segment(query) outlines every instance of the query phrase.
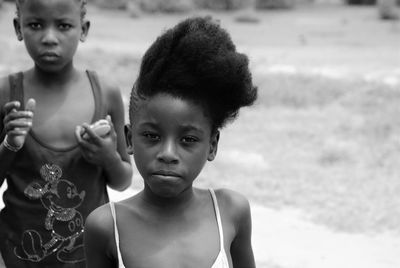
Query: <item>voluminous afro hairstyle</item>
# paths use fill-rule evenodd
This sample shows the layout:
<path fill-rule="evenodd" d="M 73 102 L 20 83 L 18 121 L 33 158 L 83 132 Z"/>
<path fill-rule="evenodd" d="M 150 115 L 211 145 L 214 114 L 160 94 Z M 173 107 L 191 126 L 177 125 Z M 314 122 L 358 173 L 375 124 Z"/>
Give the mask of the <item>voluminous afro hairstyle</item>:
<path fill-rule="evenodd" d="M 252 105 L 257 97 L 257 88 L 253 86 L 247 56 L 237 52 L 229 34 L 209 17 L 197 17 L 184 20 L 158 37 L 144 55 L 141 64 L 139 75 L 132 91 L 130 101 L 130 118 L 132 123 L 133 112 L 139 99 L 153 96 L 159 93 L 165 93 L 191 101 L 202 106 L 206 114 L 211 120 L 213 131 L 221 128 L 229 121 L 235 119 L 241 107 Z"/>

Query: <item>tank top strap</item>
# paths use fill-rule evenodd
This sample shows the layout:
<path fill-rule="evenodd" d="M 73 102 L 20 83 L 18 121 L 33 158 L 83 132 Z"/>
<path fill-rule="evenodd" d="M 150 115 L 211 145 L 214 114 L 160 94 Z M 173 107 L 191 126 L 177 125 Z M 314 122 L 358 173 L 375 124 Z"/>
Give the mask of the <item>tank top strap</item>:
<path fill-rule="evenodd" d="M 119 232 L 118 233 L 117 221 L 116 217 L 115 204 L 114 202 L 110 202 L 110 207 L 113 220 L 114 230 L 116 247 L 117 249 L 117 253 L 119 266 L 117 267 L 124 267 L 122 259 L 122 257 L 120 249 Z"/>
<path fill-rule="evenodd" d="M 100 82 L 100 81 L 96 72 L 91 70 L 86 70 L 87 75 L 89 79 L 92 89 L 94 97 L 95 107 L 94 115 L 93 120 L 96 121 L 106 116 L 106 107 L 103 100 L 102 93 L 102 88 Z"/>
<path fill-rule="evenodd" d="M 211 195 L 213 203 L 215 214 L 216 216 L 219 233 L 220 241 L 220 250 L 223 251 L 224 249 L 224 238 L 222 224 L 219 207 L 218 204 L 217 198 L 213 189 L 210 188 L 209 191 Z"/>
<path fill-rule="evenodd" d="M 11 74 L 9 75 L 10 93 L 10 101 L 15 101 L 13 100 L 19 101 L 21 105 L 20 108 L 22 111 L 24 108 L 24 100 L 23 81 L 23 74 L 22 72 L 18 72 L 18 73 Z"/>

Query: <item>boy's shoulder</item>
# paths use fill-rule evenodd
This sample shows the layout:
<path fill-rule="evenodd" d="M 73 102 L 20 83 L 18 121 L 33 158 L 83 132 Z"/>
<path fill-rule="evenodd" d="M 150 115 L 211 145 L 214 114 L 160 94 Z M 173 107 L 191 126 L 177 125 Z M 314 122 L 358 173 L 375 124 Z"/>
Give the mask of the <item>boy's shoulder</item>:
<path fill-rule="evenodd" d="M 2 107 L 4 104 L 4 103 L 8 102 L 10 94 L 10 89 L 9 76 L 3 76 L 5 77 L 0 77 L 0 103 Z"/>
<path fill-rule="evenodd" d="M 115 82 L 108 77 L 102 75 L 97 72 L 89 70 L 89 74 L 92 78 L 94 77 L 98 84 L 101 89 L 102 93 L 104 97 L 103 98 L 106 102 L 107 106 L 109 110 L 108 111 L 109 114 L 113 114 L 114 109 L 115 109 L 121 105 L 122 101 L 122 97 L 121 92 L 119 88 Z"/>
<path fill-rule="evenodd" d="M 111 79 L 93 70 L 89 70 L 86 72 L 88 72 L 90 76 L 95 77 L 97 80 L 102 89 L 104 90 L 106 94 L 112 94 L 119 93 L 119 89 L 115 82 Z"/>
<path fill-rule="evenodd" d="M 1 77 L 0 78 L 0 89 L 3 90 L 4 88 L 8 89 L 9 87 L 9 75 Z"/>

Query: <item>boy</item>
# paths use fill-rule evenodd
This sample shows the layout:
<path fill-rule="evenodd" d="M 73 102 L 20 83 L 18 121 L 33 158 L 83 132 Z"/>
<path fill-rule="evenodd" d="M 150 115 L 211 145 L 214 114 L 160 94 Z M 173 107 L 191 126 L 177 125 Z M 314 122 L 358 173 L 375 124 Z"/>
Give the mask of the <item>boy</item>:
<path fill-rule="evenodd" d="M 0 106 L 2 110 L 0 116 L 0 186 L 6 179 L 8 187 L 3 196 L 5 207 L 0 214 L 0 248 L 6 267 L 85 267 L 85 259 L 82 240 L 86 216 L 94 209 L 108 201 L 106 186 L 119 190 L 123 190 L 130 185 L 132 170 L 130 159 L 125 149 L 123 134 L 124 116 L 122 98 L 119 90 L 101 81 L 94 72 L 77 70 L 72 61 L 80 40 L 85 41 L 91 24 L 85 18 L 85 0 L 17 0 L 17 17 L 13 20 L 18 41 L 24 41 L 27 50 L 34 63 L 32 69 L 12 75 L 0 81 Z M 110 130 L 101 137 L 88 125 L 104 118 Z"/>

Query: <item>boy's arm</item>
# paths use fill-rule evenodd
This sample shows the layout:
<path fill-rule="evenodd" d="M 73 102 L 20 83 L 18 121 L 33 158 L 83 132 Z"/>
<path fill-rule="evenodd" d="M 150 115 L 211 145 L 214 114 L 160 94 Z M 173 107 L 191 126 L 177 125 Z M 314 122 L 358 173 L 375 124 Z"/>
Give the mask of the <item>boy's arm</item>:
<path fill-rule="evenodd" d="M 4 77 L 4 78 L 0 79 L 0 135 L 0 187 L 5 179 L 5 175 L 8 169 L 9 169 L 15 158 L 16 153 L 11 151 L 4 147 L 4 141 L 5 135 L 4 126 L 3 122 L 5 114 L 4 109 L 4 105 L 8 102 L 9 98 L 9 86 L 8 79 Z"/>
<path fill-rule="evenodd" d="M 109 205 L 107 204 L 95 210 L 87 217 L 85 225 L 84 240 L 84 244 L 86 260 L 86 268 L 103 268 L 116 267 L 115 262 L 115 256 L 110 252 L 115 252 L 116 248 L 114 240 L 113 223 L 111 216 Z"/>
<path fill-rule="evenodd" d="M 85 123 L 75 129 L 75 135 L 82 152 L 83 157 L 90 163 L 101 166 L 104 170 L 107 181 L 107 185 L 113 189 L 120 191 L 124 190 L 130 186 L 132 178 L 132 170 L 131 161 L 126 149 L 124 131 L 124 125 L 125 121 L 124 116 L 124 108 L 121 94 L 118 88 L 109 86 L 104 83 L 102 83 L 104 91 L 104 96 L 103 98 L 107 113 L 107 119 L 112 130 L 104 136 L 98 136 L 90 127 L 87 123 Z M 88 137 L 84 139 L 82 133 L 86 133 Z"/>
<path fill-rule="evenodd" d="M 132 178 L 132 169 L 131 160 L 126 150 L 125 136 L 124 131 L 125 120 L 124 105 L 122 99 L 121 94 L 118 88 L 109 88 L 108 93 L 108 112 L 111 117 L 114 128 L 117 135 L 117 153 L 113 159 L 104 167 L 107 174 L 108 180 L 108 186 L 116 190 L 123 190 L 130 186 Z"/>
<path fill-rule="evenodd" d="M 233 266 L 235 268 L 239 268 L 243 267 L 250 268 L 256 267 L 251 243 L 251 239 L 252 227 L 250 206 L 248 201 L 245 197 L 238 193 L 231 191 L 227 192 L 229 196 L 227 199 L 229 199 L 229 208 L 226 208 L 229 210 L 230 218 L 233 219 L 236 233 L 231 245 L 230 250 Z"/>

